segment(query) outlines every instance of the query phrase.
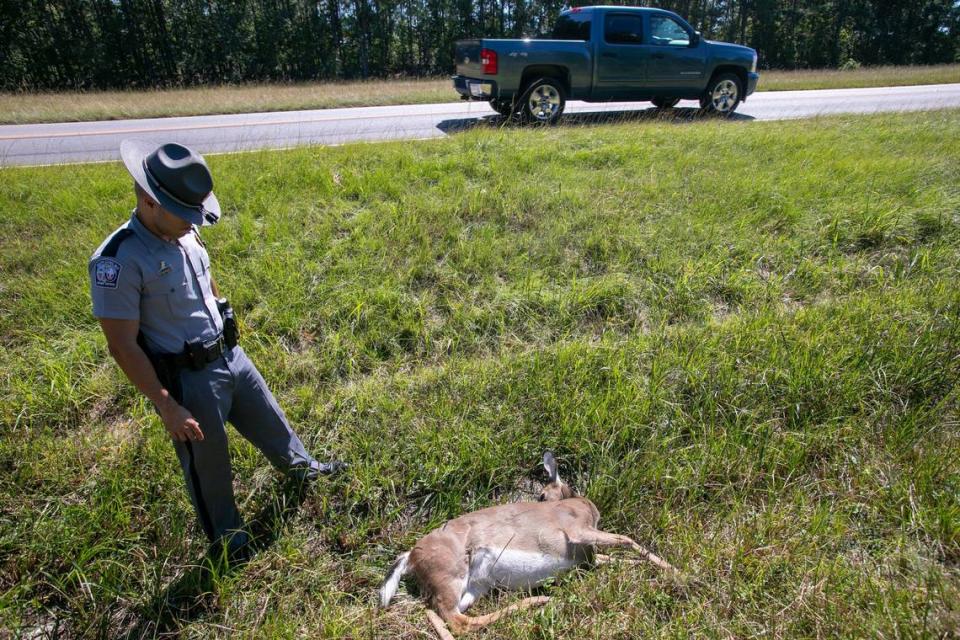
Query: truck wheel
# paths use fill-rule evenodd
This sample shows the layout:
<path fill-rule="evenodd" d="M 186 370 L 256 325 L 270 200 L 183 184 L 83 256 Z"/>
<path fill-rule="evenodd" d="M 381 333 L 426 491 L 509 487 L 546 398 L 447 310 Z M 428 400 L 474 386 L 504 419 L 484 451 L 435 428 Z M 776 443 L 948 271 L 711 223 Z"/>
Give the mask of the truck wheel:
<path fill-rule="evenodd" d="M 651 101 L 656 108 L 660 109 L 666 109 L 674 107 L 680 100 L 679 98 L 673 98 L 657 97 L 651 100 Z"/>
<path fill-rule="evenodd" d="M 495 99 L 489 101 L 490 106 L 499 114 L 505 117 L 509 117 L 516 113 L 517 109 L 512 99 L 502 100 L 504 99 Z"/>
<path fill-rule="evenodd" d="M 735 73 L 723 73 L 714 77 L 708 86 L 707 90 L 700 100 L 701 108 L 710 114 L 725 116 L 732 115 L 742 100 L 743 94 L 743 87 L 740 79 Z"/>
<path fill-rule="evenodd" d="M 556 124 L 565 108 L 565 94 L 563 86 L 557 79 L 550 77 L 536 79 L 529 84 L 523 94 L 521 105 L 521 113 L 525 121 L 535 124 Z"/>

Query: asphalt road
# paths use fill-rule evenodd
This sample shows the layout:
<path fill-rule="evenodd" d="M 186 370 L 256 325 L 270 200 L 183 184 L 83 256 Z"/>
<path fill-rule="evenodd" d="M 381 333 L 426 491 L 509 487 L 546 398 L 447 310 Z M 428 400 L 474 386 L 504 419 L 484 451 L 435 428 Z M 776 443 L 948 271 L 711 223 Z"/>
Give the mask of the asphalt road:
<path fill-rule="evenodd" d="M 441 137 L 477 127 L 502 125 L 504 120 L 483 102 L 455 102 L 440 104 L 396 106 L 91 122 L 0 126 L 0 166 L 37 165 L 119 160 L 119 142 L 126 138 L 181 142 L 203 153 L 231 152 L 264 148 L 285 148 L 313 144 L 330 145 L 350 142 Z M 843 113 L 865 113 L 960 108 L 960 84 L 901 87 L 756 93 L 740 106 L 735 117 L 736 121 L 793 119 Z M 613 103 L 593 104 L 575 101 L 568 103 L 562 122 L 567 125 L 580 125 L 613 121 L 655 119 L 689 120 L 699 118 L 694 102 L 682 102 L 670 113 L 657 113 L 649 103 Z"/>

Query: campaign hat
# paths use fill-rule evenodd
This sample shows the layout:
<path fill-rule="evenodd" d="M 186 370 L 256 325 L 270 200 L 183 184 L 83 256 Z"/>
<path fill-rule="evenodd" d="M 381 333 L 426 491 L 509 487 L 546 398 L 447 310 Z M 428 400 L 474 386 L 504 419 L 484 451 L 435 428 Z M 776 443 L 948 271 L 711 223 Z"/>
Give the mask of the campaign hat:
<path fill-rule="evenodd" d="M 197 226 L 214 224 L 219 220 L 221 213 L 220 205 L 213 191 L 212 175 L 203 157 L 198 153 L 183 145 L 171 142 L 162 144 L 141 140 L 128 139 L 121 142 L 121 157 L 126 167 L 138 185 L 167 211 Z"/>

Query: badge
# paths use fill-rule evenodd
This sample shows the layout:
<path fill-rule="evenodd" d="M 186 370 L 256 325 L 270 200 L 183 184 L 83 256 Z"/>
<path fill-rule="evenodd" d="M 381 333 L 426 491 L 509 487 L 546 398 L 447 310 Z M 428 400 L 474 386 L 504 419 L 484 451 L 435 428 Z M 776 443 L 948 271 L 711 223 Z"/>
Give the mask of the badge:
<path fill-rule="evenodd" d="M 172 267 L 165 262 L 166 261 L 161 260 L 160 265 L 160 269 L 159 271 L 160 275 L 165 275 L 171 271 Z"/>
<path fill-rule="evenodd" d="M 104 288 L 117 288 L 118 280 L 122 265 L 118 262 L 109 258 L 101 258 L 96 262 L 95 277 L 95 285 Z"/>

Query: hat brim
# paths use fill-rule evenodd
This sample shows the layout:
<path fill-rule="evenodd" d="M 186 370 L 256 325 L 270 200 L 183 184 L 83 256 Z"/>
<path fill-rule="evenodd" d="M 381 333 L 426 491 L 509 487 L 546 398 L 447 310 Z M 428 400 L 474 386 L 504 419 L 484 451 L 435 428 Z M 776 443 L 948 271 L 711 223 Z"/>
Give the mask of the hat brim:
<path fill-rule="evenodd" d="M 126 168 L 137 184 L 166 210 L 175 215 L 195 225 L 200 226 L 215 224 L 219 220 L 221 213 L 220 203 L 212 191 L 202 203 L 202 210 L 198 207 L 184 206 L 162 191 L 151 177 L 145 171 L 144 159 L 162 145 L 149 141 L 128 139 L 121 142 L 120 152 L 122 160 Z"/>

